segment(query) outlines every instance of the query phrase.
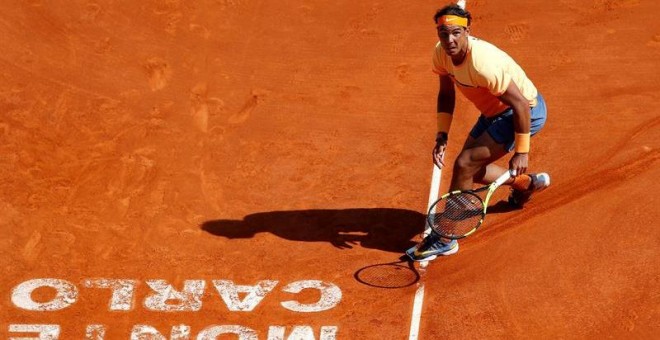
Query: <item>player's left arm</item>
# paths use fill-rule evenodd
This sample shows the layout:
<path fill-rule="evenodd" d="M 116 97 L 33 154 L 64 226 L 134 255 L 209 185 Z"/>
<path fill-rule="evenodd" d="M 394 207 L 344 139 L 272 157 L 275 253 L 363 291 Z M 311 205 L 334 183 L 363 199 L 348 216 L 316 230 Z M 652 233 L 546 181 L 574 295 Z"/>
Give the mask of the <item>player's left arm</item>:
<path fill-rule="evenodd" d="M 522 94 L 516 83 L 511 80 L 505 91 L 499 98 L 503 102 L 511 107 L 513 112 L 513 116 L 514 130 L 516 135 L 515 152 L 509 163 L 510 170 L 515 170 L 518 175 L 526 172 L 528 168 L 529 139 L 530 133 L 531 118 L 529 102 Z"/>

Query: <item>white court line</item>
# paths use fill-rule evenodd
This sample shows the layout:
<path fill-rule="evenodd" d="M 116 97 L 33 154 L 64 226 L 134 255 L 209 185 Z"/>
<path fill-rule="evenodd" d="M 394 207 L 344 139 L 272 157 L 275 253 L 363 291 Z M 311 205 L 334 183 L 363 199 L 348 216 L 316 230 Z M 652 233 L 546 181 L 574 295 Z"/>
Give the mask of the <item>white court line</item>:
<path fill-rule="evenodd" d="M 409 340 L 418 340 L 419 329 L 421 318 L 422 308 L 424 296 L 424 284 L 423 282 L 419 284 L 415 294 L 413 310 L 411 325 L 409 336 Z"/>
<path fill-rule="evenodd" d="M 419 281 L 414 300 L 410 331 L 409 334 L 409 340 L 417 340 L 418 338 L 425 290 L 425 285 L 423 281 Z M 432 204 L 437 201 L 441 177 L 441 169 L 434 165 L 429 195 L 429 199 L 427 207 L 427 212 L 429 211 Z M 466 4 L 466 0 L 457 0 L 456 4 L 465 10 Z M 420 271 L 425 271 L 429 261 L 424 261 L 420 263 Z M 430 226 L 427 226 L 422 236 L 426 237 L 430 232 Z"/>
<path fill-rule="evenodd" d="M 420 281 L 414 297 L 412 317 L 409 335 L 409 340 L 418 340 L 419 329 L 421 318 L 425 287 L 424 282 Z M 429 195 L 429 199 L 427 207 L 427 212 L 433 203 L 437 201 L 441 177 L 441 169 L 434 165 Z M 420 271 L 425 271 L 429 261 L 422 261 L 420 264 Z M 423 234 L 425 238 L 430 232 L 430 227 L 427 226 Z"/>
<path fill-rule="evenodd" d="M 428 202 L 426 212 L 430 212 L 429 211 L 432 205 L 438 198 L 441 179 L 441 175 L 442 171 L 441 169 L 434 165 L 433 170 L 431 183 Z M 422 237 L 426 237 L 431 231 L 431 226 L 427 224 Z M 420 263 L 420 268 L 425 269 L 428 265 L 428 261 L 424 261 Z M 424 223 L 428 224 L 428 222 Z"/>

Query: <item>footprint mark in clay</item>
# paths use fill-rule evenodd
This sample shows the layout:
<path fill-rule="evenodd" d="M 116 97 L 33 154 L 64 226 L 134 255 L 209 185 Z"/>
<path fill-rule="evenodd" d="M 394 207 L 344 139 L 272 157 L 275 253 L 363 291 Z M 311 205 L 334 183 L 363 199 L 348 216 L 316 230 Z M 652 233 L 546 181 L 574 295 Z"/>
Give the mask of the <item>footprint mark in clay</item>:
<path fill-rule="evenodd" d="M 152 57 L 143 64 L 143 68 L 148 78 L 149 84 L 152 91 L 160 90 L 167 86 L 171 78 L 172 74 L 171 68 L 167 62 L 160 58 L 156 57 Z"/>

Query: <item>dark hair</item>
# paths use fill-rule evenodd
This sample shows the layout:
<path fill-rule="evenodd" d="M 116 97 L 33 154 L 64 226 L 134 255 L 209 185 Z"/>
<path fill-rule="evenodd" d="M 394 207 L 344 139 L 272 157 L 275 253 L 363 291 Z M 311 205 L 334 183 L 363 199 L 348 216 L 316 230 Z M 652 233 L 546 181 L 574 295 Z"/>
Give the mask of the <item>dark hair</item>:
<path fill-rule="evenodd" d="M 434 16 L 434 22 L 437 22 L 438 18 L 444 15 L 455 15 L 460 17 L 467 18 L 468 22 L 468 26 L 471 24 L 472 18 L 470 13 L 456 4 L 451 4 L 453 5 L 448 5 L 438 10 Z"/>

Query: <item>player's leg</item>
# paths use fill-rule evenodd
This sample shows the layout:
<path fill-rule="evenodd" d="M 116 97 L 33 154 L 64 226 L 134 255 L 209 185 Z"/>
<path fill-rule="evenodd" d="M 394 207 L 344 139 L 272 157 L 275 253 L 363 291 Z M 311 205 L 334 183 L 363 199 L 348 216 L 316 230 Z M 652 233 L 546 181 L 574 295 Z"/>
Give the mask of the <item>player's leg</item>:
<path fill-rule="evenodd" d="M 550 177 L 547 173 L 541 172 L 543 173 L 529 173 L 529 181 L 523 181 L 519 179 L 519 177 L 526 178 L 518 175 L 515 179 L 516 181 L 511 184 L 512 190 L 508 200 L 511 205 L 520 208 L 530 199 L 533 193 L 541 191 L 548 187 L 550 184 Z M 547 117 L 547 110 L 545 101 L 541 94 L 538 94 L 537 99 L 537 105 L 531 108 L 531 123 L 530 130 L 532 138 L 544 127 Z M 513 150 L 513 144 L 510 144 L 510 150 Z"/>
<path fill-rule="evenodd" d="M 507 170 L 492 163 L 501 158 L 508 153 L 504 146 L 497 142 L 486 130 L 479 127 L 486 121 L 480 118 L 467 139 L 461 152 L 454 163 L 454 168 L 451 185 L 451 190 L 467 190 L 472 189 L 474 181 L 490 183 Z"/>
<path fill-rule="evenodd" d="M 522 191 L 527 191 L 536 186 L 536 191 L 541 190 L 549 185 L 549 176 L 545 173 L 539 173 L 537 174 L 531 173 L 529 174 L 524 174 L 514 177 L 513 177 L 503 184 L 510 186 L 513 190 Z M 495 164 L 489 164 L 474 176 L 474 181 L 483 184 L 489 184 L 493 182 L 508 169 L 502 167 Z"/>
<path fill-rule="evenodd" d="M 473 178 L 481 169 L 486 167 L 489 163 L 502 157 L 507 153 L 502 146 L 497 144 L 486 132 L 476 138 L 469 136 L 460 154 L 454 164 L 454 169 L 451 186 L 452 190 L 461 189 L 472 189 Z M 419 244 L 407 250 L 406 253 L 410 258 L 416 261 L 428 261 L 437 258 L 437 256 L 450 255 L 456 253 L 460 247 L 456 240 L 452 240 L 444 239 L 432 232 Z"/>
<path fill-rule="evenodd" d="M 462 190 L 471 189 L 474 182 L 485 184 L 490 184 L 502 175 L 507 169 L 498 165 L 493 163 L 509 153 L 507 145 L 502 145 L 497 141 L 488 133 L 484 133 L 476 139 L 469 137 L 462 152 L 459 155 L 454 165 L 454 175 L 452 178 L 452 190 Z M 505 183 L 515 189 L 520 190 L 528 190 L 533 181 L 534 177 L 530 175 L 524 174 L 512 178 Z"/>
<path fill-rule="evenodd" d="M 509 170 L 492 163 L 513 150 L 514 136 L 512 112 L 508 111 L 492 119 L 487 119 L 481 116 L 473 128 L 465 144 L 454 165 L 451 189 L 471 189 L 474 181 L 486 184 L 491 183 L 502 174 Z M 458 251 L 458 242 L 454 240 L 444 240 L 434 233 L 431 233 L 418 245 L 409 249 L 406 254 L 415 261 L 426 261 L 435 259 L 438 255 L 451 255 Z M 520 206 L 529 199 L 530 194 L 549 186 L 549 176 L 544 173 L 517 176 L 508 183 L 514 189 L 509 200 L 511 204 Z M 535 135 L 544 125 L 546 117 L 546 110 L 543 98 L 539 95 L 538 105 L 532 109 L 531 135 Z"/>
<path fill-rule="evenodd" d="M 486 184 L 491 183 L 507 170 L 507 169 L 492 163 L 513 150 L 514 142 L 513 111 L 509 110 L 496 117 L 490 118 L 480 117 L 472 129 L 461 153 L 457 159 L 454 170 L 455 175 L 452 180 L 452 189 L 469 189 L 474 182 Z M 517 206 L 521 206 L 528 200 L 531 193 L 542 190 L 550 184 L 550 177 L 545 173 L 538 174 L 526 174 L 517 176 L 504 183 L 512 186 L 513 192 L 509 202 Z M 532 136 L 539 132 L 546 122 L 546 108 L 543 97 L 539 95 L 537 105 L 531 109 L 531 131 Z M 470 181 L 469 175 L 472 175 L 472 181 Z"/>

